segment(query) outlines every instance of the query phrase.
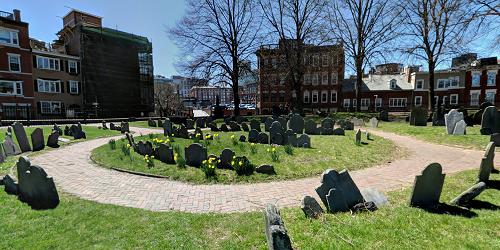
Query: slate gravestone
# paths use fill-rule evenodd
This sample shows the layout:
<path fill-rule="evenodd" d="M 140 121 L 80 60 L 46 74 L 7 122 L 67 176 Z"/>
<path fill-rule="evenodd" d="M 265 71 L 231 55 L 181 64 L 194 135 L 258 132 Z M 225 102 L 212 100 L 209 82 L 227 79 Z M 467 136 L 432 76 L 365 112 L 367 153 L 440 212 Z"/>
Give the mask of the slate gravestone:
<path fill-rule="evenodd" d="M 306 120 L 305 127 L 305 134 L 314 135 L 317 133 L 317 124 L 312 120 L 308 120 L 307 122 Z"/>
<path fill-rule="evenodd" d="M 282 117 L 279 117 L 275 120 L 279 122 L 281 126 L 283 131 L 285 131 L 287 128 L 287 121 L 286 119 Z"/>
<path fill-rule="evenodd" d="M 244 135 L 240 135 L 239 140 L 241 142 L 246 142 L 246 137 Z"/>
<path fill-rule="evenodd" d="M 482 115 L 481 126 L 480 132 L 484 135 L 489 135 L 493 133 L 500 133 L 500 116 L 498 111 L 496 107 L 494 106 L 490 106 L 486 108 L 485 109 Z"/>
<path fill-rule="evenodd" d="M 271 144 L 282 145 L 284 144 L 284 139 L 282 134 L 280 133 L 270 133 L 270 142 Z"/>
<path fill-rule="evenodd" d="M 361 145 L 361 131 L 359 128 L 355 135 L 355 141 L 356 145 Z"/>
<path fill-rule="evenodd" d="M 171 136 L 172 132 L 173 134 L 172 128 L 172 124 L 169 118 L 166 118 L 163 123 L 163 126 L 164 136 Z"/>
<path fill-rule="evenodd" d="M 372 117 L 370 120 L 370 126 L 373 128 L 377 128 L 378 126 L 379 121 L 378 120 L 376 117 Z"/>
<path fill-rule="evenodd" d="M 157 125 L 156 121 L 152 119 L 148 119 L 148 126 L 153 127 L 157 127 Z"/>
<path fill-rule="evenodd" d="M 59 198 L 56 187 L 52 178 L 47 175 L 43 168 L 31 165 L 30 161 L 27 157 L 23 156 L 18 159 L 17 168 L 19 188 L 18 193 L 20 200 L 29 204 L 34 209 L 51 209 L 57 207 L 59 203 Z"/>
<path fill-rule="evenodd" d="M 266 225 L 265 229 L 268 246 L 268 250 L 291 250 L 292 248 L 291 241 L 285 228 L 285 226 L 279 212 L 278 208 L 273 204 L 268 204 L 264 211 Z"/>
<path fill-rule="evenodd" d="M 459 121 L 464 120 L 464 116 L 462 112 L 458 112 L 458 110 L 456 109 L 452 109 L 446 114 L 444 116 L 445 123 L 447 134 L 454 134 L 454 132 L 456 125 Z"/>
<path fill-rule="evenodd" d="M 274 121 L 275 120 L 271 117 L 268 117 L 265 121 L 265 131 L 268 132 L 269 130 L 269 129 Z"/>
<path fill-rule="evenodd" d="M 220 130 L 219 129 L 216 125 L 215 123 L 211 122 L 212 123 L 208 123 L 207 127 L 208 127 L 210 128 L 212 132 L 216 132 Z"/>
<path fill-rule="evenodd" d="M 284 131 L 280 123 L 276 121 L 275 122 L 274 121 L 269 129 L 270 134 L 275 133 L 279 133 L 283 134 L 284 132 Z"/>
<path fill-rule="evenodd" d="M 366 188 L 360 191 L 363 197 L 366 202 L 373 202 L 378 207 L 380 207 L 388 203 L 388 200 L 386 196 L 382 193 L 375 189 L 371 188 Z"/>
<path fill-rule="evenodd" d="M 260 121 L 256 119 L 252 119 L 250 122 L 250 126 L 251 130 L 255 129 L 256 130 L 259 132 L 261 132 Z"/>
<path fill-rule="evenodd" d="M 348 121 L 343 121 L 340 123 L 340 127 L 345 130 L 354 130 L 354 124 L 352 122 Z"/>
<path fill-rule="evenodd" d="M 259 141 L 259 132 L 257 130 L 253 129 L 251 130 L 250 131 L 248 137 L 248 142 L 253 143 L 258 143 Z"/>
<path fill-rule="evenodd" d="M 427 126 L 427 115 L 428 117 L 427 111 L 425 108 L 421 107 L 416 107 L 412 109 L 410 115 L 410 125 L 415 126 Z"/>
<path fill-rule="evenodd" d="M 10 175 L 5 175 L 1 181 L 3 183 L 5 192 L 8 194 L 14 195 L 18 195 L 18 192 L 19 186 Z"/>
<path fill-rule="evenodd" d="M 241 131 L 241 128 L 239 124 L 234 121 L 230 121 L 229 124 L 229 128 L 230 126 L 231 131 Z"/>
<path fill-rule="evenodd" d="M 259 132 L 259 143 L 264 144 L 269 144 L 269 137 L 265 132 L 261 132 L 260 134 Z"/>
<path fill-rule="evenodd" d="M 288 143 L 288 137 L 294 135 L 295 133 L 290 129 L 289 129 L 285 131 L 283 135 L 283 145 L 289 144 Z"/>
<path fill-rule="evenodd" d="M 311 148 L 311 143 L 310 138 L 307 134 L 301 134 L 297 139 L 297 147 Z"/>
<path fill-rule="evenodd" d="M 63 130 L 56 124 L 54 124 L 53 127 L 54 128 L 51 130 L 56 131 L 60 134 L 58 135 L 63 135 Z M 105 127 L 105 122 L 104 125 Z"/>
<path fill-rule="evenodd" d="M 351 121 L 354 125 L 355 126 L 360 127 L 364 127 L 365 125 L 364 121 L 362 120 L 364 119 L 357 118 L 355 117 L 351 119 Z"/>
<path fill-rule="evenodd" d="M 67 136 L 72 136 L 70 128 L 66 125 L 64 131 L 64 135 Z M 110 129 L 111 127 L 113 130 L 114 126 L 112 122 L 110 125 Z"/>
<path fill-rule="evenodd" d="M 114 123 L 111 122 L 109 128 L 111 130 L 115 130 L 115 126 Z M 64 134 L 67 135 L 69 134 L 66 134 L 66 129 Z M 69 129 L 66 125 L 66 128 L 68 128 L 68 131 Z"/>
<path fill-rule="evenodd" d="M 157 151 L 158 159 L 162 162 L 168 164 L 175 164 L 174 155 L 173 149 L 168 146 L 167 144 L 162 143 L 158 145 Z"/>
<path fill-rule="evenodd" d="M 177 130 L 177 136 L 180 138 L 188 139 L 188 131 L 187 127 L 182 124 L 181 124 Z"/>
<path fill-rule="evenodd" d="M 494 143 L 492 142 L 491 142 L 487 145 L 485 153 L 481 161 L 478 177 L 478 182 L 483 182 L 488 183 L 491 171 L 492 171 L 494 167 L 495 147 Z"/>
<path fill-rule="evenodd" d="M 318 135 L 323 135 L 325 133 L 325 129 L 322 127 L 318 127 L 316 130 L 315 134 Z"/>
<path fill-rule="evenodd" d="M 17 122 L 16 121 L 13 125 L 13 129 L 20 148 L 23 153 L 26 152 L 31 151 L 31 147 L 28 140 L 24 127 L 21 123 Z"/>
<path fill-rule="evenodd" d="M 70 129 L 72 135 L 75 140 L 78 139 L 85 139 L 86 137 L 85 132 L 83 132 L 81 128 L 81 124 L 77 125 L 72 125 Z"/>
<path fill-rule="evenodd" d="M 33 151 L 39 151 L 44 149 L 45 145 L 43 130 L 40 128 L 36 128 L 31 134 L 31 142 L 32 140 Z"/>
<path fill-rule="evenodd" d="M 486 183 L 482 182 L 479 182 L 474 185 L 465 191 L 455 198 L 450 202 L 452 205 L 461 206 L 465 206 L 469 205 L 471 201 L 486 189 L 487 187 Z"/>
<path fill-rule="evenodd" d="M 363 196 L 361 194 L 358 188 L 350 176 L 347 170 L 340 171 L 340 173 L 331 169 L 327 169 L 322 175 L 321 185 L 315 189 L 318 195 L 329 212 L 334 212 L 347 211 L 357 204 L 364 202 Z"/>
<path fill-rule="evenodd" d="M 301 203 L 301 207 L 306 217 L 316 219 L 322 215 L 324 211 L 323 210 L 318 202 L 313 197 L 309 196 L 304 196 Z"/>
<path fill-rule="evenodd" d="M 199 167 L 201 166 L 203 161 L 207 159 L 207 150 L 201 144 L 197 143 L 194 143 L 185 148 L 185 152 L 186 164 L 187 165 L 195 167 Z"/>
<path fill-rule="evenodd" d="M 205 120 L 202 118 L 198 118 L 195 120 L 195 124 L 197 128 L 205 128 Z"/>
<path fill-rule="evenodd" d="M 220 162 L 218 165 L 219 168 L 230 169 L 232 169 L 231 162 L 236 153 L 230 149 L 227 148 L 222 151 L 219 160 L 220 158 Z"/>
<path fill-rule="evenodd" d="M 2 142 L 0 142 L 0 163 L 6 162 L 4 161 L 7 159 L 7 155 L 5 151 L 4 146 Z"/>
<path fill-rule="evenodd" d="M 382 110 L 381 112 L 380 110 L 379 117 L 380 120 L 388 122 L 389 120 L 389 116 L 388 111 L 384 110 Z"/>
<path fill-rule="evenodd" d="M 250 131 L 249 130 L 249 127 L 247 123 L 246 122 L 242 122 L 241 125 L 242 130 L 246 132 Z"/>
<path fill-rule="evenodd" d="M 61 145 L 58 144 L 59 138 L 59 133 L 57 131 L 53 131 L 48 137 L 47 142 L 47 146 L 53 148 L 57 148 Z"/>
<path fill-rule="evenodd" d="M 499 147 L 500 145 L 500 133 L 493 133 L 495 134 L 491 134 L 490 138 L 490 142 L 493 142 L 496 147 Z"/>
<path fill-rule="evenodd" d="M 287 138 L 287 144 L 288 144 L 294 147 L 298 147 L 297 136 L 298 135 L 294 134 L 292 135 L 288 135 Z"/>
<path fill-rule="evenodd" d="M 334 129 L 330 128 L 325 128 L 327 129 L 323 129 L 322 134 L 323 135 L 333 135 L 333 133 Z"/>
<path fill-rule="evenodd" d="M 465 135 L 466 133 L 466 129 L 467 125 L 465 121 L 463 120 L 459 120 L 455 125 L 455 127 L 453 131 L 453 135 Z"/>
<path fill-rule="evenodd" d="M 298 114 L 292 114 L 288 122 L 288 128 L 292 130 L 295 133 L 302 134 L 304 130 L 304 124 L 305 126 L 304 118 Z"/>
<path fill-rule="evenodd" d="M 150 156 L 154 155 L 154 151 L 153 148 L 152 143 L 148 141 L 144 142 L 143 141 L 139 141 L 139 142 L 137 145 L 137 149 L 139 154 L 144 156 L 146 155 Z"/>
<path fill-rule="evenodd" d="M 415 179 L 410 202 L 410 206 L 417 207 L 426 208 L 433 207 L 438 205 L 445 177 L 445 174 L 442 173 L 442 168 L 440 164 L 436 163 L 432 163 L 423 170 L 421 175 L 415 177 Z"/>
<path fill-rule="evenodd" d="M 158 119 L 157 122 L 157 127 L 163 127 L 163 123 L 161 119 Z"/>
<path fill-rule="evenodd" d="M 102 129 L 107 130 L 108 128 L 106 123 L 107 122 L 103 120 L 101 124 Z M 54 126 L 56 126 L 55 124 Z"/>
<path fill-rule="evenodd" d="M 340 128 L 337 128 L 333 130 L 333 135 L 343 135 L 341 136 L 345 135 L 345 133 L 344 129 Z"/>
<path fill-rule="evenodd" d="M 222 124 L 220 127 L 220 131 L 224 132 L 228 132 L 229 130 L 228 126 L 226 124 Z"/>
<path fill-rule="evenodd" d="M 191 119 L 186 119 L 186 120 L 185 124 L 187 129 L 193 129 L 194 127 L 194 121 Z"/>
<path fill-rule="evenodd" d="M 259 166 L 254 170 L 258 173 L 272 175 L 276 174 L 276 173 L 273 166 L 272 165 L 264 164 Z"/>
<path fill-rule="evenodd" d="M 121 128 L 120 132 L 123 133 L 129 133 L 130 131 L 129 127 L 129 123 L 125 121 L 122 121 L 121 124 Z"/>
<path fill-rule="evenodd" d="M 130 133 L 126 133 L 126 138 L 127 136 L 128 143 L 134 150 L 135 151 L 137 147 L 137 146 L 132 135 Z"/>
<path fill-rule="evenodd" d="M 324 118 L 326 119 L 323 119 L 321 123 L 321 127 L 324 129 L 333 129 L 335 124 L 335 121 L 333 119 L 329 118 Z"/>
<path fill-rule="evenodd" d="M 12 156 L 17 155 L 22 153 L 19 147 L 13 140 L 11 135 L 6 135 L 4 142 L 3 142 L 6 155 L 8 156 Z"/>

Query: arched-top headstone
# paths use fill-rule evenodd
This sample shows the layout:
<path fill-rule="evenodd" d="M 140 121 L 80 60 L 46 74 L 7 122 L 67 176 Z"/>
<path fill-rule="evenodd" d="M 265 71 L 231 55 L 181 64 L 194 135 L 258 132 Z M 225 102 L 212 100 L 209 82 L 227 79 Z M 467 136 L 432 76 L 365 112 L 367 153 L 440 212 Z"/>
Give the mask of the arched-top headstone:
<path fill-rule="evenodd" d="M 218 165 L 219 168 L 228 168 L 228 169 L 232 168 L 231 163 L 235 154 L 233 150 L 227 148 L 222 151 L 219 160 L 220 158 L 220 162 Z"/>
<path fill-rule="evenodd" d="M 281 125 L 278 121 L 274 121 L 269 129 L 270 134 L 277 133 L 283 134 L 284 132 L 284 131 Z"/>
<path fill-rule="evenodd" d="M 200 144 L 198 143 L 194 143 L 185 148 L 185 156 L 186 164 L 190 166 L 196 167 L 200 167 L 201 166 L 203 161 L 207 159 L 207 150 Z"/>
<path fill-rule="evenodd" d="M 269 131 L 269 130 L 271 126 L 274 121 L 275 120 L 271 117 L 267 117 L 265 121 L 265 131 Z"/>
<path fill-rule="evenodd" d="M 251 130 L 250 131 L 248 137 L 248 142 L 253 143 L 258 143 L 259 141 L 259 132 L 257 130 L 253 129 Z"/>
<path fill-rule="evenodd" d="M 20 122 L 15 122 L 13 125 L 13 129 L 18 142 L 20 148 L 23 153 L 26 152 L 31 151 L 31 147 L 28 140 L 23 124 L 19 123 Z"/>
<path fill-rule="evenodd" d="M 317 124 L 312 120 L 307 120 L 305 124 L 305 132 L 306 134 L 313 135 L 317 133 Z"/>
<path fill-rule="evenodd" d="M 288 122 L 288 128 L 292 130 L 293 132 L 298 134 L 302 134 L 304 130 L 304 124 L 305 126 L 304 118 L 298 114 L 293 114 L 290 118 Z"/>
<path fill-rule="evenodd" d="M 321 127 L 323 127 L 325 129 L 333 129 L 334 125 L 335 125 L 335 121 L 332 119 L 330 118 L 326 118 L 322 120 Z"/>
<path fill-rule="evenodd" d="M 163 143 L 162 142 L 156 150 L 157 150 L 158 159 L 162 162 L 168 164 L 175 164 L 174 155 L 173 149 L 171 148 L 167 145 Z"/>
<path fill-rule="evenodd" d="M 316 188 L 316 192 L 325 206 L 329 212 L 334 212 L 347 211 L 357 204 L 364 202 L 363 196 L 354 182 L 350 176 L 347 170 L 344 170 L 339 173 L 335 170 L 329 169 L 322 174 L 321 185 Z"/>
<path fill-rule="evenodd" d="M 36 128 L 31 134 L 31 142 L 32 140 L 33 151 L 39 151 L 44 149 L 45 145 L 43 130 L 40 128 Z"/>
<path fill-rule="evenodd" d="M 311 142 L 310 137 L 306 134 L 301 134 L 297 139 L 297 146 L 299 147 L 310 148 L 311 146 Z"/>
<path fill-rule="evenodd" d="M 493 133 L 499 133 L 500 131 L 500 118 L 499 113 L 496 107 L 494 106 L 490 106 L 486 108 L 485 109 L 482 116 L 480 133 L 484 135 L 490 135 Z"/>
<path fill-rule="evenodd" d="M 252 119 L 250 122 L 250 126 L 251 130 L 254 129 L 258 131 L 259 132 L 261 132 L 261 128 L 260 125 L 261 125 L 260 121 L 256 119 Z"/>
<path fill-rule="evenodd" d="M 445 177 L 445 174 L 442 173 L 442 168 L 440 164 L 436 163 L 432 163 L 423 170 L 421 175 L 415 177 L 415 180 L 412 193 L 410 202 L 410 206 L 416 207 L 420 207 L 424 208 L 436 206 L 438 204 L 442 189 Z"/>
<path fill-rule="evenodd" d="M 172 124 L 169 118 L 166 118 L 163 123 L 163 126 L 164 136 L 171 136 L 173 132 L 172 125 Z"/>
<path fill-rule="evenodd" d="M 269 144 L 269 137 L 265 132 L 261 132 L 260 134 L 259 132 L 259 143 L 264 144 Z"/>
<path fill-rule="evenodd" d="M 444 115 L 447 134 L 453 134 L 454 130 L 456 125 L 459 121 L 464 120 L 464 116 L 462 112 L 458 112 L 458 110 L 457 109 L 453 109 L 448 112 L 448 113 Z"/>
<path fill-rule="evenodd" d="M 29 159 L 25 155 L 19 158 L 17 163 L 18 181 L 19 185 L 18 190 L 19 199 L 24 202 L 28 203 L 33 209 L 51 209 L 57 207 L 59 203 L 59 198 L 56 187 L 52 178 L 48 176 L 44 169 L 38 166 L 32 166 Z"/>

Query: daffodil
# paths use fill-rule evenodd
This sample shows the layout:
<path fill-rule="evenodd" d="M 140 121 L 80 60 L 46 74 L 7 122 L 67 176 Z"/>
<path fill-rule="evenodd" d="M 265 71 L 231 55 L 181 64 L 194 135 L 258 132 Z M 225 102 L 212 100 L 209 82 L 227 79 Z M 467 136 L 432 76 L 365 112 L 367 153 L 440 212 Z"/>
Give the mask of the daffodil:
<path fill-rule="evenodd" d="M 207 162 L 207 160 L 205 160 L 201 163 L 206 164 Z"/>
<path fill-rule="evenodd" d="M 240 161 L 239 164 L 239 166 L 242 166 L 243 165 L 243 161 Z"/>
<path fill-rule="evenodd" d="M 235 165 L 235 162 L 233 161 L 232 160 L 231 165 Z"/>

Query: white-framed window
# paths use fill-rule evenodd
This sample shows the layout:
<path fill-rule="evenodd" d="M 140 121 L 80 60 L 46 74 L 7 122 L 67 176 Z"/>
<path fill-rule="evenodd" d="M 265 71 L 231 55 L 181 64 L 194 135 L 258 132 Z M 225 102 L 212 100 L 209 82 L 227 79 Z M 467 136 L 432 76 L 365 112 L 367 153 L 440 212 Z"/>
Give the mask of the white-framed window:
<path fill-rule="evenodd" d="M 312 85 L 318 85 L 319 83 L 319 74 L 317 73 L 313 74 L 312 75 Z"/>
<path fill-rule="evenodd" d="M 350 99 L 344 99 L 343 102 L 343 106 L 347 108 L 350 106 Z"/>
<path fill-rule="evenodd" d="M 356 108 L 357 106 L 357 99 L 353 99 L 352 102 L 352 107 Z"/>
<path fill-rule="evenodd" d="M 37 68 L 41 69 L 45 69 L 59 71 L 60 69 L 60 60 L 55 58 L 51 58 L 39 56 L 36 56 L 37 60 Z"/>
<path fill-rule="evenodd" d="M 314 55 L 313 58 L 313 66 L 319 66 L 320 65 L 319 62 L 319 55 Z"/>
<path fill-rule="evenodd" d="M 332 85 L 336 85 L 338 82 L 338 76 L 336 72 L 335 72 L 331 74 L 331 83 Z"/>
<path fill-rule="evenodd" d="M 481 72 L 473 72 L 471 73 L 472 79 L 472 87 L 476 87 L 480 86 L 480 84 Z"/>
<path fill-rule="evenodd" d="M 307 90 L 303 92 L 303 102 L 305 103 L 309 103 L 310 101 L 310 95 L 309 90 L 308 92 Z"/>
<path fill-rule="evenodd" d="M 72 74 L 78 74 L 77 61 L 71 60 L 69 60 L 68 63 L 68 72 Z"/>
<path fill-rule="evenodd" d="M 487 74 L 487 85 L 490 86 L 495 86 L 496 84 L 496 76 L 497 72 L 495 71 L 488 71 Z"/>
<path fill-rule="evenodd" d="M 376 107 L 382 107 L 382 98 L 377 98 L 376 97 L 375 102 Z"/>
<path fill-rule="evenodd" d="M 328 91 L 324 90 L 322 91 L 321 92 L 321 103 L 327 103 L 328 101 Z"/>
<path fill-rule="evenodd" d="M 415 100 L 414 102 L 415 106 L 421 106 L 422 104 L 422 96 L 415 96 Z"/>
<path fill-rule="evenodd" d="M 453 105 L 457 105 L 458 103 L 458 94 L 451 94 L 450 97 L 450 104 Z"/>
<path fill-rule="evenodd" d="M 37 79 L 37 82 L 38 92 L 53 93 L 61 93 L 61 82 L 58 80 L 51 80 Z"/>
<path fill-rule="evenodd" d="M 323 55 L 322 58 L 322 65 L 323 67 L 327 67 L 329 64 L 329 59 L 328 55 Z"/>
<path fill-rule="evenodd" d="M 19 45 L 19 40 L 18 33 L 20 33 L 16 30 L 4 29 L 6 28 L 0 28 L 0 44 Z"/>
<path fill-rule="evenodd" d="M 361 108 L 368 108 L 370 105 L 370 99 L 368 98 L 362 98 L 361 101 Z"/>
<path fill-rule="evenodd" d="M 389 101 L 389 107 L 406 107 L 406 98 L 390 98 Z"/>
<path fill-rule="evenodd" d="M 449 87 L 449 80 L 447 79 L 438 79 L 437 89 L 442 89 L 447 88 L 447 84 Z"/>
<path fill-rule="evenodd" d="M 495 104 L 495 100 L 496 90 L 486 90 L 485 101 L 490 102 L 493 104 Z"/>
<path fill-rule="evenodd" d="M 79 82 L 77 81 L 70 80 L 69 83 L 69 90 L 70 94 L 79 94 L 79 90 L 78 86 Z M 210 93 L 209 95 L 211 95 Z"/>
<path fill-rule="evenodd" d="M 394 89 L 393 90 L 397 88 L 397 81 L 394 79 L 390 80 L 389 83 L 390 89 Z"/>
<path fill-rule="evenodd" d="M 415 89 L 418 90 L 422 90 L 424 85 L 424 80 L 422 79 L 418 79 L 420 80 L 416 80 L 416 82 Z"/>
<path fill-rule="evenodd" d="M 470 94 L 470 105 L 473 106 L 479 106 L 479 102 L 480 92 L 479 90 L 477 91 L 471 91 Z"/>
<path fill-rule="evenodd" d="M 59 101 L 40 101 L 40 110 L 42 114 L 60 114 L 61 112 L 61 102 Z"/>
<path fill-rule="evenodd" d="M 312 79 L 311 74 L 304 74 L 304 84 L 307 85 L 311 85 L 312 83 Z"/>
<path fill-rule="evenodd" d="M 446 87 L 455 88 L 459 86 L 459 78 L 460 80 L 459 76 L 453 76 L 455 77 L 450 77 L 449 80 L 449 86 Z"/>
<path fill-rule="evenodd" d="M 21 81 L 14 81 L 4 80 L 0 80 L 0 95 L 23 95 L 23 89 L 22 85 L 24 83 Z"/>
<path fill-rule="evenodd" d="M 323 73 L 322 76 L 322 85 L 328 85 L 328 73 Z"/>
<path fill-rule="evenodd" d="M 12 54 L 8 53 L 8 57 L 9 69 L 11 72 L 21 72 L 21 64 L 20 55 L 16 54 Z"/>
<path fill-rule="evenodd" d="M 337 92 L 335 91 L 331 91 L 331 103 L 337 103 Z"/>
<path fill-rule="evenodd" d="M 318 91 L 312 91 L 312 103 L 318 103 Z"/>

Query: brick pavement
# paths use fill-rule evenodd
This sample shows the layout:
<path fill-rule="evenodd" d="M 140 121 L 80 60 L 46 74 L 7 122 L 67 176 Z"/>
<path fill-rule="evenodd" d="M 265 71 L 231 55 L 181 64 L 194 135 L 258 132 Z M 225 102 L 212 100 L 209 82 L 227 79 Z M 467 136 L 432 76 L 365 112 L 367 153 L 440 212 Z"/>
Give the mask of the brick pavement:
<path fill-rule="evenodd" d="M 102 138 L 70 145 L 38 155 L 32 157 L 32 162 L 41 165 L 49 175 L 53 176 L 56 183 L 60 190 L 84 199 L 102 203 L 138 208 L 155 211 L 165 211 L 172 210 L 196 213 L 214 212 L 223 213 L 261 210 L 269 202 L 276 202 L 280 206 L 299 206 L 301 198 L 305 195 L 311 195 L 317 197 L 314 190 L 320 182 L 319 176 L 297 180 L 250 184 L 218 185 L 196 185 L 169 180 L 139 176 L 115 171 L 96 166 L 90 159 L 91 150 L 107 143 L 110 138 Z M 426 165 L 432 162 L 437 162 L 441 163 L 446 174 L 469 169 L 478 168 L 483 152 L 427 143 L 416 139 L 380 131 L 372 131 L 372 133 L 391 140 L 400 147 L 404 147 L 409 152 L 409 156 L 386 164 L 366 169 L 351 172 L 352 177 L 360 188 L 371 187 L 385 192 L 407 186 L 412 184 L 415 175 L 419 174 Z M 130 129 L 137 134 L 147 134 L 158 130 L 131 127 Z"/>

